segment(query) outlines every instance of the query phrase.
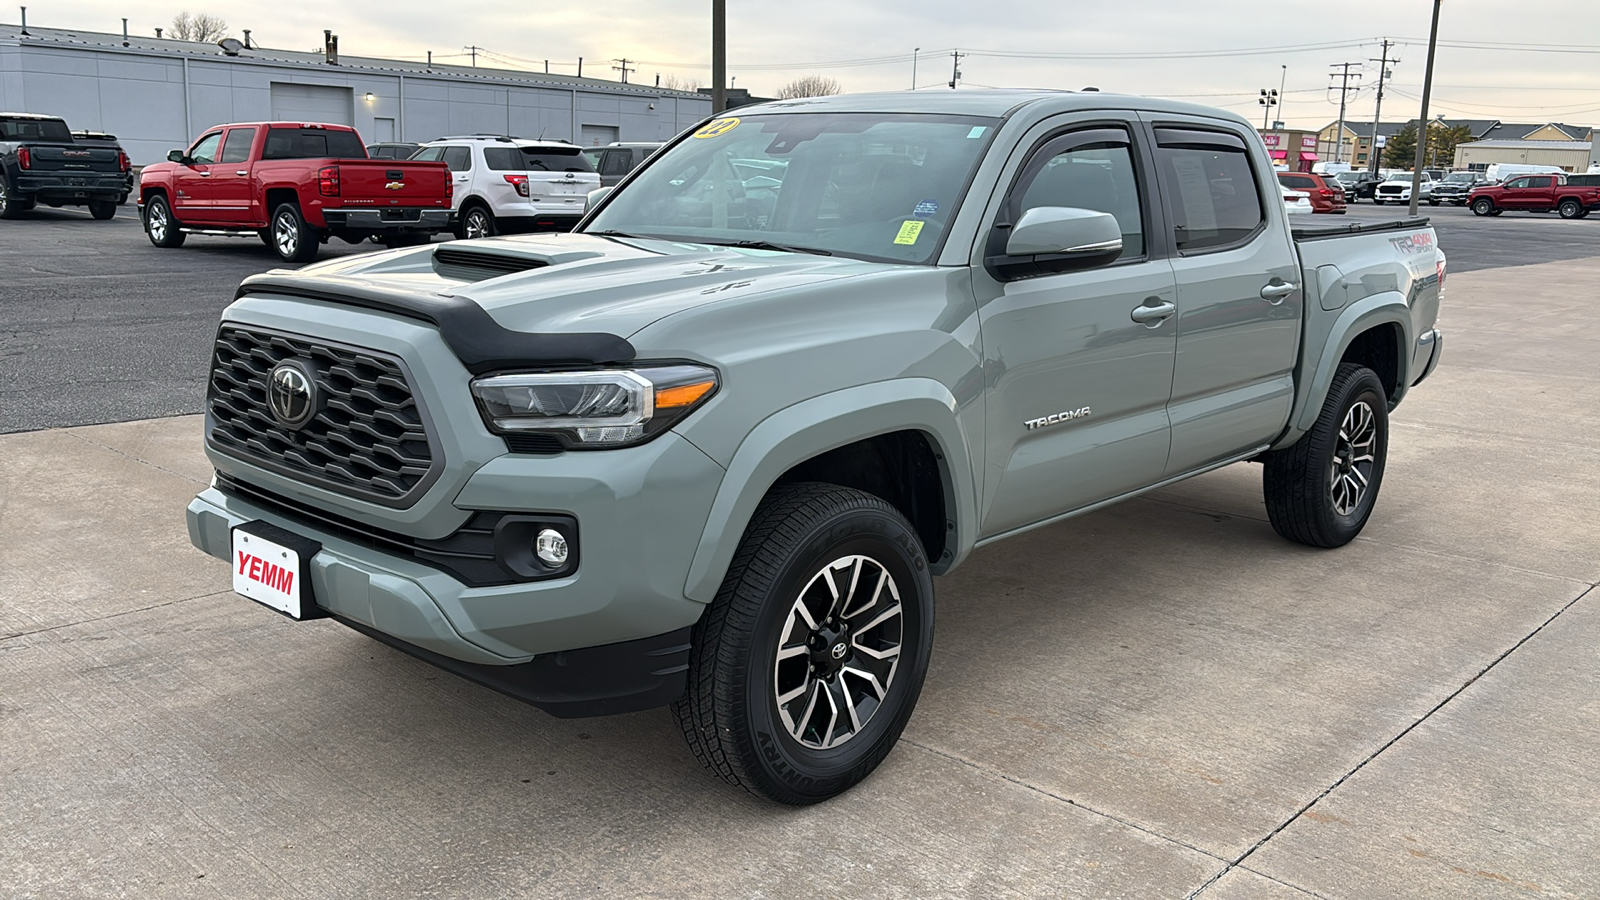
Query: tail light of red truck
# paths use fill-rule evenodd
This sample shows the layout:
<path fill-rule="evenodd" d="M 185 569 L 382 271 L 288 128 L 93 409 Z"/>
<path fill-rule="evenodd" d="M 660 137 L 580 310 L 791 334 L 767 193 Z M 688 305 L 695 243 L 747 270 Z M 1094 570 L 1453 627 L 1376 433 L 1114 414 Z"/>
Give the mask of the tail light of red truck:
<path fill-rule="evenodd" d="M 319 192 L 322 196 L 337 197 L 340 193 L 340 174 L 338 166 L 325 166 L 318 171 L 318 184 Z"/>

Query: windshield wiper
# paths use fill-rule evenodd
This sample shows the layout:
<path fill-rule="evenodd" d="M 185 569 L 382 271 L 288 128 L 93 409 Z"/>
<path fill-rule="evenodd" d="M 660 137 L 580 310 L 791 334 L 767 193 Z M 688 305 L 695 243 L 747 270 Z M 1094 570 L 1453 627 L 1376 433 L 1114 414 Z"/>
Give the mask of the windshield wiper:
<path fill-rule="evenodd" d="M 659 240 L 659 238 L 652 238 L 647 236 L 612 230 L 602 230 L 598 231 L 582 232 L 585 234 L 595 236 L 630 239 L 641 240 Z"/>
<path fill-rule="evenodd" d="M 710 245 L 752 249 L 769 250 L 825 256 L 835 255 L 830 251 L 816 248 L 786 245 L 764 240 L 753 240 L 748 239 L 733 241 L 714 241 L 700 240 L 694 242 Z"/>

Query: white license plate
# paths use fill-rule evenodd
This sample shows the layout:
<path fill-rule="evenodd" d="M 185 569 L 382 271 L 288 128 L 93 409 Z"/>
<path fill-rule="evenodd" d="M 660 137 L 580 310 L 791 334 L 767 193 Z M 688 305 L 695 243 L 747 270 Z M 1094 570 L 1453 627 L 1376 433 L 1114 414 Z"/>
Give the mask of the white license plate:
<path fill-rule="evenodd" d="M 241 527 L 232 530 L 232 550 L 233 588 L 237 593 L 296 619 L 305 619 L 302 600 L 310 594 L 302 581 L 302 568 L 299 552 L 245 531 Z"/>
<path fill-rule="evenodd" d="M 550 193 L 554 195 L 572 195 L 582 193 L 586 193 L 584 184 L 573 184 L 558 183 L 550 185 Z"/>

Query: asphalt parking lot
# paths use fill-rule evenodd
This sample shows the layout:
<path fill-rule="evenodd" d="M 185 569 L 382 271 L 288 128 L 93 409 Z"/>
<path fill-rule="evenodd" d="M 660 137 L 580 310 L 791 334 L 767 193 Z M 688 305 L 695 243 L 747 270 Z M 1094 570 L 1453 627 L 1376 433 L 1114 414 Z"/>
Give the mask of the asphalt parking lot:
<path fill-rule="evenodd" d="M 12 897 L 774 897 L 1467 898 L 1600 896 L 1600 595 L 1600 462 L 1593 451 L 1600 424 L 1600 317 L 1591 286 L 1600 275 L 1600 221 L 1511 214 L 1493 220 L 1432 208 L 1451 267 L 1440 321 L 1449 338 L 1442 367 L 1397 410 L 1384 490 L 1364 536 L 1340 551 L 1313 551 L 1278 540 L 1265 521 L 1258 468 L 1241 464 L 993 546 L 938 583 L 939 631 L 925 692 L 902 743 L 873 777 L 848 795 L 809 809 L 777 808 L 732 791 L 697 768 L 665 711 L 562 721 L 457 679 L 329 622 L 293 623 L 230 593 L 225 565 L 188 547 L 181 509 L 208 478 L 197 412 L 215 319 L 241 276 L 274 266 L 260 243 L 210 237 L 170 252 L 148 246 L 131 216 L 103 224 L 66 212 L 0 225 L 0 432 L 0 510 L 0 843 L 0 883 Z M 1349 220 L 1397 213 L 1361 204 Z"/>

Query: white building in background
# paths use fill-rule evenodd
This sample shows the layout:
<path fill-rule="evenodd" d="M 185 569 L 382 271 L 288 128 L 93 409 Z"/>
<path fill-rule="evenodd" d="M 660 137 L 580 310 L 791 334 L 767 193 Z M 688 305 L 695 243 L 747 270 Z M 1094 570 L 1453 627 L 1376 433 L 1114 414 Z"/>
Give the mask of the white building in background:
<path fill-rule="evenodd" d="M 284 120 L 340 123 L 354 126 L 366 141 L 426 141 L 446 135 L 484 133 L 567 140 L 587 146 L 623 141 L 663 141 L 711 114 L 708 95 L 570 76 L 251 47 L 232 54 L 212 44 L 77 31 L 0 24 L 0 111 L 59 115 L 74 129 L 114 133 L 137 166 L 163 160 L 169 149 L 185 147 L 206 128 L 227 122 Z M 308 35 L 306 44 L 314 44 L 321 35 Z"/>

